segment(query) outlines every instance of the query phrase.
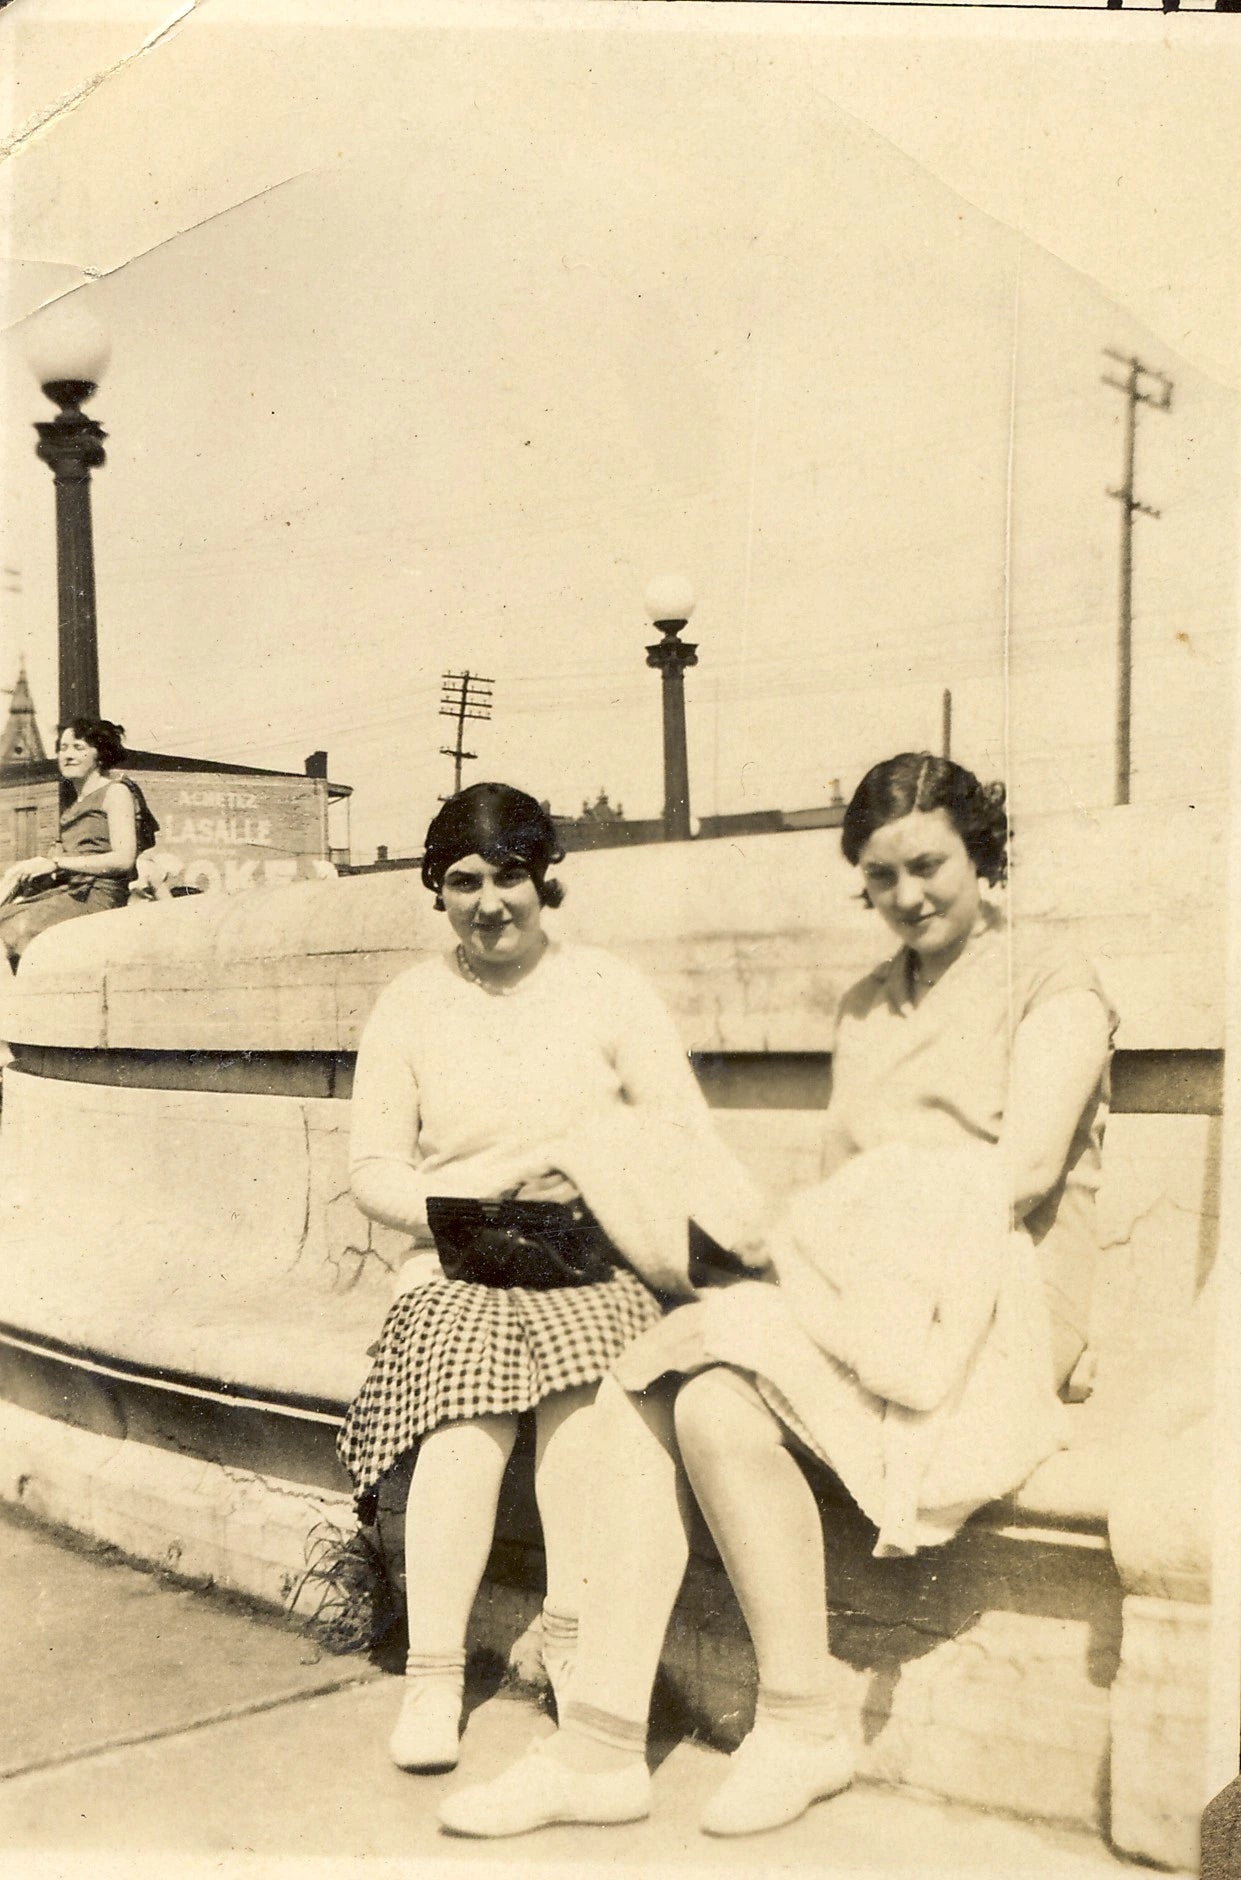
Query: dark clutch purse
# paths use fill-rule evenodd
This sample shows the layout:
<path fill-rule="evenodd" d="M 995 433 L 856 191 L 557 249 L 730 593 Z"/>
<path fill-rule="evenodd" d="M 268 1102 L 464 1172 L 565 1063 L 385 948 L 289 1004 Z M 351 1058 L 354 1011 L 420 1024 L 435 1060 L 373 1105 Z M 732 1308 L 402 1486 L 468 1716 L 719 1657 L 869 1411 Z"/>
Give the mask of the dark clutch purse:
<path fill-rule="evenodd" d="M 590 1210 L 580 1200 L 569 1204 L 539 1201 L 499 1200 L 431 1196 L 427 1202 L 427 1217 L 445 1277 L 493 1287 L 540 1290 L 595 1284 L 610 1278 L 617 1262 L 614 1249 Z"/>

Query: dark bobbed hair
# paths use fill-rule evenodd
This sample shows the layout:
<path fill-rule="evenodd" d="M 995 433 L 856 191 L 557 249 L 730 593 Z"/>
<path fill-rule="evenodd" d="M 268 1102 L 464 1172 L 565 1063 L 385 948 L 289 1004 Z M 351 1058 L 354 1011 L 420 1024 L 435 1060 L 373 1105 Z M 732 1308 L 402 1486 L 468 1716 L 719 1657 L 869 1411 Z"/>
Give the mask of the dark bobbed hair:
<path fill-rule="evenodd" d="M 125 754 L 123 726 L 101 718 L 75 716 L 59 728 L 56 741 L 67 731 L 94 748 L 98 755 L 101 770 L 111 769 L 123 760 Z"/>
<path fill-rule="evenodd" d="M 436 905 L 442 908 L 442 888 L 446 871 L 463 856 L 477 854 L 495 866 L 507 864 L 523 867 L 534 881 L 541 906 L 556 908 L 563 902 L 564 888 L 558 880 L 546 878 L 548 868 L 564 859 L 564 852 L 548 810 L 528 794 L 504 783 L 482 782 L 470 786 L 448 799 L 433 819 L 426 834 L 421 873 L 423 884 L 436 895 Z"/>
<path fill-rule="evenodd" d="M 1003 782 L 983 783 L 969 770 L 949 759 L 926 752 L 906 752 L 882 761 L 866 773 L 853 795 L 844 816 L 841 834 L 843 854 L 855 866 L 868 840 L 879 827 L 917 811 L 945 810 L 979 875 L 994 886 L 1007 878 L 1009 826 Z"/>

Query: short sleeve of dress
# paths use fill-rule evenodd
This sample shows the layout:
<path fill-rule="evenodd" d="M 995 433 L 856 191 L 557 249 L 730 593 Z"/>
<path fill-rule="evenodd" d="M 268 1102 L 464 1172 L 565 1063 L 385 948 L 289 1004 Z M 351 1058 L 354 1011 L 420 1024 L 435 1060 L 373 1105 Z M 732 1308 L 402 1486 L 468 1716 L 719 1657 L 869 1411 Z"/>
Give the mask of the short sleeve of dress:
<path fill-rule="evenodd" d="M 1040 949 L 1024 962 L 1017 958 L 1013 1003 L 1014 1024 L 1019 1024 L 1028 1014 L 1059 994 L 1071 991 L 1088 991 L 1098 997 L 1107 1012 L 1110 1036 L 1114 1036 L 1120 1018 L 1096 968 L 1086 956 L 1071 946 L 1055 946 Z"/>

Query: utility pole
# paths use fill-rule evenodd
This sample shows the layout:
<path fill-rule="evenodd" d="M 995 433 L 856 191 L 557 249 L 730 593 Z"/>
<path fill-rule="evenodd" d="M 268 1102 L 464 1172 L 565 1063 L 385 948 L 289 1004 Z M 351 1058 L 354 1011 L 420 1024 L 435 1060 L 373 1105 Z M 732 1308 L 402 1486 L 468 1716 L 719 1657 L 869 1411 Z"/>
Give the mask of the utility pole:
<path fill-rule="evenodd" d="M 942 694 L 941 740 L 942 746 L 942 756 L 946 759 L 951 759 L 952 705 L 952 691 L 946 687 Z"/>
<path fill-rule="evenodd" d="M 465 759 L 475 760 L 478 754 L 463 749 L 464 726 L 467 719 L 486 721 L 490 719 L 492 710 L 491 689 L 495 681 L 465 671 L 458 673 L 449 672 L 442 675 L 442 691 L 439 715 L 455 718 L 457 725 L 455 746 L 441 747 L 441 753 L 454 759 L 454 795 L 462 789 L 462 764 Z"/>
<path fill-rule="evenodd" d="M 1125 477 L 1121 487 L 1107 492 L 1122 505 L 1115 768 L 1115 801 L 1119 806 L 1130 802 L 1131 748 L 1133 521 L 1138 512 L 1157 520 L 1162 512 L 1138 500 L 1135 494 L 1135 463 L 1137 408 L 1141 403 L 1165 412 L 1171 408 L 1173 381 L 1165 375 L 1145 365 L 1136 357 L 1105 348 L 1105 354 L 1125 368 L 1124 379 L 1105 374 L 1102 382 L 1125 394 Z"/>

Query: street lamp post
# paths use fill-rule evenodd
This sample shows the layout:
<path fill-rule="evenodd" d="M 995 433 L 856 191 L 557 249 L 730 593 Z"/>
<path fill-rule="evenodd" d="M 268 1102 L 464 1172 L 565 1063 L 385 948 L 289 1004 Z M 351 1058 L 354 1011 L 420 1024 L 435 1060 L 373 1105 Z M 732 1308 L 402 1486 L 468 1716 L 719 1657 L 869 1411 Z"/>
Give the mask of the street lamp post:
<path fill-rule="evenodd" d="M 664 774 L 664 839 L 669 841 L 688 840 L 691 836 L 684 688 L 684 670 L 697 663 L 697 645 L 683 642 L 678 637 L 692 615 L 695 603 L 690 583 L 678 577 L 662 577 L 650 583 L 645 598 L 646 611 L 662 638 L 646 648 L 647 665 L 661 671 L 662 681 Z"/>
<path fill-rule="evenodd" d="M 37 319 L 29 354 L 31 366 L 45 395 L 59 408 L 57 418 L 36 424 L 38 457 L 51 467 L 55 479 L 59 633 L 58 642 L 58 709 L 62 725 L 75 717 L 98 717 L 100 708 L 95 585 L 90 485 L 90 472 L 106 462 L 104 429 L 80 407 L 97 390 L 109 353 L 107 337 L 92 318 L 70 305 L 58 305 Z"/>

